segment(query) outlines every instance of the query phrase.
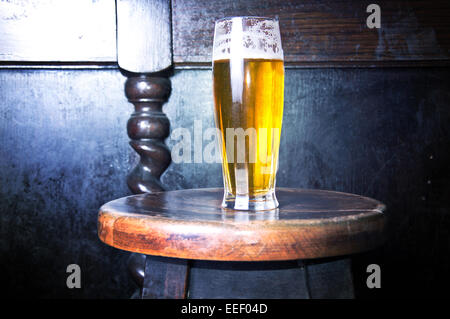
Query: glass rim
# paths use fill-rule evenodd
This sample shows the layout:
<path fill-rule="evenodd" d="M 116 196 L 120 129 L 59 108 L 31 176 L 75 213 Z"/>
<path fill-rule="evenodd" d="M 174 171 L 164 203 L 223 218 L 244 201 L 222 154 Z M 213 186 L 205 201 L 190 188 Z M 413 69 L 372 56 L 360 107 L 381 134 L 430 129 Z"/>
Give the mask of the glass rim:
<path fill-rule="evenodd" d="M 221 22 L 227 20 L 232 20 L 233 18 L 250 19 L 255 19 L 268 20 L 277 21 L 278 23 L 279 19 L 278 16 L 273 17 L 259 16 L 228 16 L 226 17 L 225 17 L 215 20 L 215 23 Z"/>

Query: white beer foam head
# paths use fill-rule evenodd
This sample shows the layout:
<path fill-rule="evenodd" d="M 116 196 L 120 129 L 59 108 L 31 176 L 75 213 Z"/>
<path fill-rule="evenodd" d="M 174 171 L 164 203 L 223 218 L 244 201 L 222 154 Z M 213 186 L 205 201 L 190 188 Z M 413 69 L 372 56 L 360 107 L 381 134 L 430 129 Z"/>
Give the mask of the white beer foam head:
<path fill-rule="evenodd" d="M 258 17 L 234 17 L 218 20 L 215 25 L 215 31 L 213 49 L 213 61 L 222 60 L 228 60 L 233 58 L 283 60 L 283 52 L 281 44 L 281 40 L 278 21 L 273 19 Z"/>

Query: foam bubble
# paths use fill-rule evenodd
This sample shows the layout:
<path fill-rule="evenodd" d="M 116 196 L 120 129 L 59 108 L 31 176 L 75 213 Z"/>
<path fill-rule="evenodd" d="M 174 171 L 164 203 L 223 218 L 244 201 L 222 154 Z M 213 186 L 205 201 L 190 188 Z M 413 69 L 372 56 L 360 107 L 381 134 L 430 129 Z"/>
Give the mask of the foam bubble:
<path fill-rule="evenodd" d="M 278 21 L 270 19 L 255 17 L 237 17 L 233 18 L 220 20 L 216 22 L 213 49 L 213 61 L 224 60 L 235 58 L 283 60 L 283 51 L 281 46 L 281 42 Z"/>

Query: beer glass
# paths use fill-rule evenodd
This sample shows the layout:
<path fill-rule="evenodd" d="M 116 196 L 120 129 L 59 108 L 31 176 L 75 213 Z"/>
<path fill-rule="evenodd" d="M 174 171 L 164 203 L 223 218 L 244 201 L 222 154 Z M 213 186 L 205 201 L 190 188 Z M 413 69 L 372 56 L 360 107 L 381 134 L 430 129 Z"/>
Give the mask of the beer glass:
<path fill-rule="evenodd" d="M 215 111 L 215 123 L 220 132 L 219 142 L 221 151 L 224 186 L 223 208 L 254 211 L 275 209 L 278 205 L 275 193 L 275 186 L 283 111 L 284 81 L 284 66 L 278 20 L 264 17 L 233 17 L 216 20 L 213 49 L 213 80 Z"/>

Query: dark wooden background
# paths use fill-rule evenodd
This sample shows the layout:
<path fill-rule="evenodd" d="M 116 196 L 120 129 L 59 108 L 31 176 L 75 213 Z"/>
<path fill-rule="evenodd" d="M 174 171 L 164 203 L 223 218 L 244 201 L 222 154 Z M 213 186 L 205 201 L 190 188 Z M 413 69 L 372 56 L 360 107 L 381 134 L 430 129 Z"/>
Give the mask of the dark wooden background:
<path fill-rule="evenodd" d="M 375 198 L 387 204 L 389 220 L 389 243 L 376 251 L 354 257 L 353 268 L 357 298 L 448 296 L 447 284 L 450 278 L 450 132 L 449 5 L 447 1 L 379 1 L 382 11 L 382 29 L 370 30 L 365 27 L 365 1 L 232 1 L 228 2 L 177 0 L 172 2 L 173 64 L 171 71 L 172 93 L 164 109 L 171 123 L 171 130 L 184 126 L 193 133 L 194 120 L 200 120 L 204 129 L 213 126 L 211 74 L 209 56 L 214 18 L 228 15 L 279 15 L 287 61 L 285 96 L 285 109 L 277 184 L 281 186 L 328 189 L 355 193 Z M 125 271 L 128 254 L 102 244 L 97 238 L 96 227 L 97 210 L 105 202 L 129 194 L 125 178 L 137 161 L 137 156 L 128 144 L 125 125 L 133 109 L 124 96 L 123 85 L 126 78 L 117 65 L 115 51 L 84 51 L 65 58 L 35 58 L 22 54 L 12 57 L 3 52 L 33 52 L 33 45 L 19 34 L 4 36 L 12 30 L 7 24 L 30 17 L 36 2 L 16 4 L 2 0 L 0 7 L 0 260 L 2 292 L 14 297 L 129 297 L 135 287 Z M 169 189 L 222 186 L 220 164 L 172 163 L 161 179 Z M 376 291 L 365 288 L 366 266 L 372 263 L 381 264 L 382 288 Z M 70 290 L 66 286 L 66 266 L 72 263 L 80 264 L 82 272 L 82 288 Z M 12 4 L 28 14 L 9 15 Z M 111 10 L 102 10 L 106 29 L 109 24 Z M 170 149 L 177 142 L 168 137 L 166 142 Z M 83 41 L 87 36 L 75 36 L 73 41 Z M 114 37 L 103 35 L 112 41 L 110 48 L 115 48 Z M 99 29 L 84 27 L 83 32 Z"/>
<path fill-rule="evenodd" d="M 449 60 L 450 38 L 448 33 L 450 26 L 450 3 L 446 1 L 422 1 L 418 0 L 408 1 L 375 1 L 381 7 L 382 29 L 369 29 L 366 25 L 366 18 L 370 15 L 365 11 L 368 5 L 375 2 L 339 0 L 326 1 L 308 0 L 299 1 L 257 0 L 240 0 L 224 5 L 218 1 L 200 0 L 174 0 L 173 5 L 173 59 L 176 64 L 203 64 L 211 61 L 212 38 L 214 33 L 214 21 L 225 16 L 247 15 L 268 16 L 279 16 L 286 65 L 309 66 L 307 65 L 319 66 L 366 65 L 370 66 L 379 65 L 389 61 L 406 62 L 430 60 Z"/>

